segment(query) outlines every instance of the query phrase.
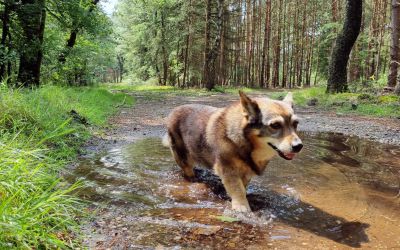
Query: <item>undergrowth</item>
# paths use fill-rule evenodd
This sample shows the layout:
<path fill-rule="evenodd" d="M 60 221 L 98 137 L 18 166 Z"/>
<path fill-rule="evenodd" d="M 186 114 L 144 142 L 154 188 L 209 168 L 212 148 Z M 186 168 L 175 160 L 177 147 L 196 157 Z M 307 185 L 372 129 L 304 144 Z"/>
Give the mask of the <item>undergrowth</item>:
<path fill-rule="evenodd" d="M 294 95 L 294 100 L 296 104 L 305 107 L 309 105 L 310 100 L 314 99 L 317 108 L 332 110 L 338 113 L 345 113 L 367 115 L 382 117 L 400 118 L 400 97 L 395 95 L 382 95 L 370 92 L 350 93 L 326 94 L 325 91 L 325 87 L 313 87 L 299 90 L 292 90 Z M 278 98 L 284 96 L 285 93 L 279 92 L 269 94 L 274 98 Z"/>
<path fill-rule="evenodd" d="M 84 206 L 85 205 L 71 193 L 79 187 L 79 183 L 69 184 L 59 176 L 59 171 L 76 155 L 77 150 L 95 129 L 106 124 L 107 117 L 111 115 L 120 105 L 132 104 L 133 100 L 125 94 L 114 94 L 103 88 L 71 88 L 52 86 L 46 86 L 33 90 L 20 89 L 16 90 L 5 88 L 0 89 L 0 249 L 37 249 L 60 248 L 73 248 L 79 245 L 79 234 L 77 230 Z"/>

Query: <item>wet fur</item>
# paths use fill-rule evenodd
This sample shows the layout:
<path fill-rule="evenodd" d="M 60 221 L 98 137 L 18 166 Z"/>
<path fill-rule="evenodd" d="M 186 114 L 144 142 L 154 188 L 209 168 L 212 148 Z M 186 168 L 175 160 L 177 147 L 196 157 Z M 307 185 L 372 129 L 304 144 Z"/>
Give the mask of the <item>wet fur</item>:
<path fill-rule="evenodd" d="M 237 102 L 225 108 L 218 108 L 202 105 L 185 105 L 175 108 L 168 117 L 167 123 L 169 146 L 177 163 L 182 169 L 186 178 L 190 179 L 194 178 L 193 168 L 196 163 L 214 170 L 221 179 L 227 192 L 232 200 L 232 209 L 244 212 L 251 211 L 246 196 L 246 187 L 253 176 L 262 174 L 268 162 L 276 155 L 276 151 L 267 144 L 264 139 L 272 133 L 265 124 L 276 116 L 291 119 L 293 112 L 290 102 L 275 101 L 266 98 L 250 99 L 241 92 L 241 102 Z"/>

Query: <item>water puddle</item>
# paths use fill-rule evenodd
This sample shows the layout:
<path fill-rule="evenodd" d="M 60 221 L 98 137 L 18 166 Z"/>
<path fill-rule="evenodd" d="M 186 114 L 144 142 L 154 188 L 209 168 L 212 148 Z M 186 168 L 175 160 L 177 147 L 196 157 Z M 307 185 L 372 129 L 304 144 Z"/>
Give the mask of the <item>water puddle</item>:
<path fill-rule="evenodd" d="M 168 247 L 172 249 L 191 248 L 261 249 L 270 248 L 294 248 L 298 249 L 321 248 L 338 248 L 367 246 L 373 248 L 400 248 L 400 148 L 336 134 L 303 134 L 305 148 L 298 158 L 290 162 L 277 158 L 272 161 L 264 175 L 253 179 L 248 189 L 248 198 L 254 214 L 237 214 L 229 210 L 230 205 L 222 185 L 218 178 L 209 171 L 197 169 L 196 174 L 199 182 L 191 183 L 184 180 L 168 149 L 162 146 L 159 138 L 150 138 L 138 141 L 133 144 L 114 149 L 104 154 L 82 159 L 80 163 L 67 178 L 72 181 L 82 180 L 86 187 L 79 193 L 85 198 L 107 208 L 102 216 L 106 218 L 104 223 L 110 226 L 118 237 L 113 239 L 118 247 L 118 240 L 128 242 L 125 247 L 144 249 L 160 247 Z M 240 221 L 229 222 L 233 217 Z M 111 241 L 105 238 L 97 241 Z"/>

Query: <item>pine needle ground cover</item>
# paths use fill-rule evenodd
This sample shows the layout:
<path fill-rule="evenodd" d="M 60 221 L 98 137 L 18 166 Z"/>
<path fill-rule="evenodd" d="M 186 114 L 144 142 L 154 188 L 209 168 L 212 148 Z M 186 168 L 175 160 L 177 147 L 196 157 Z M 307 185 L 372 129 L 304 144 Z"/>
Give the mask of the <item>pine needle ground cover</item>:
<path fill-rule="evenodd" d="M 76 246 L 79 236 L 78 229 L 83 210 L 84 204 L 71 193 L 79 187 L 79 183 L 71 185 L 60 177 L 59 172 L 64 166 L 76 156 L 78 148 L 88 139 L 93 132 L 106 125 L 107 118 L 112 114 L 122 105 L 128 105 L 133 103 L 132 97 L 121 93 L 114 94 L 104 88 L 71 88 L 52 86 L 45 86 L 34 90 L 15 90 L 4 88 L 0 90 L 0 249 L 11 249 L 68 248 Z"/>

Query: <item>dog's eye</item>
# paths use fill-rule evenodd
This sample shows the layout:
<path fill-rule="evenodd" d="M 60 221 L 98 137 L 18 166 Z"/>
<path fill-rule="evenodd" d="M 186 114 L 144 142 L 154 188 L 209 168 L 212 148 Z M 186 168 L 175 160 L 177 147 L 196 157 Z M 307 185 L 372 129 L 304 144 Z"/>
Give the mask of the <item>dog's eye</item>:
<path fill-rule="evenodd" d="M 299 123 L 298 121 L 294 121 L 293 124 L 293 126 L 296 130 Z"/>
<path fill-rule="evenodd" d="M 276 122 L 269 125 L 272 129 L 278 130 L 276 129 L 281 129 L 282 127 L 282 125 L 280 123 Z"/>

